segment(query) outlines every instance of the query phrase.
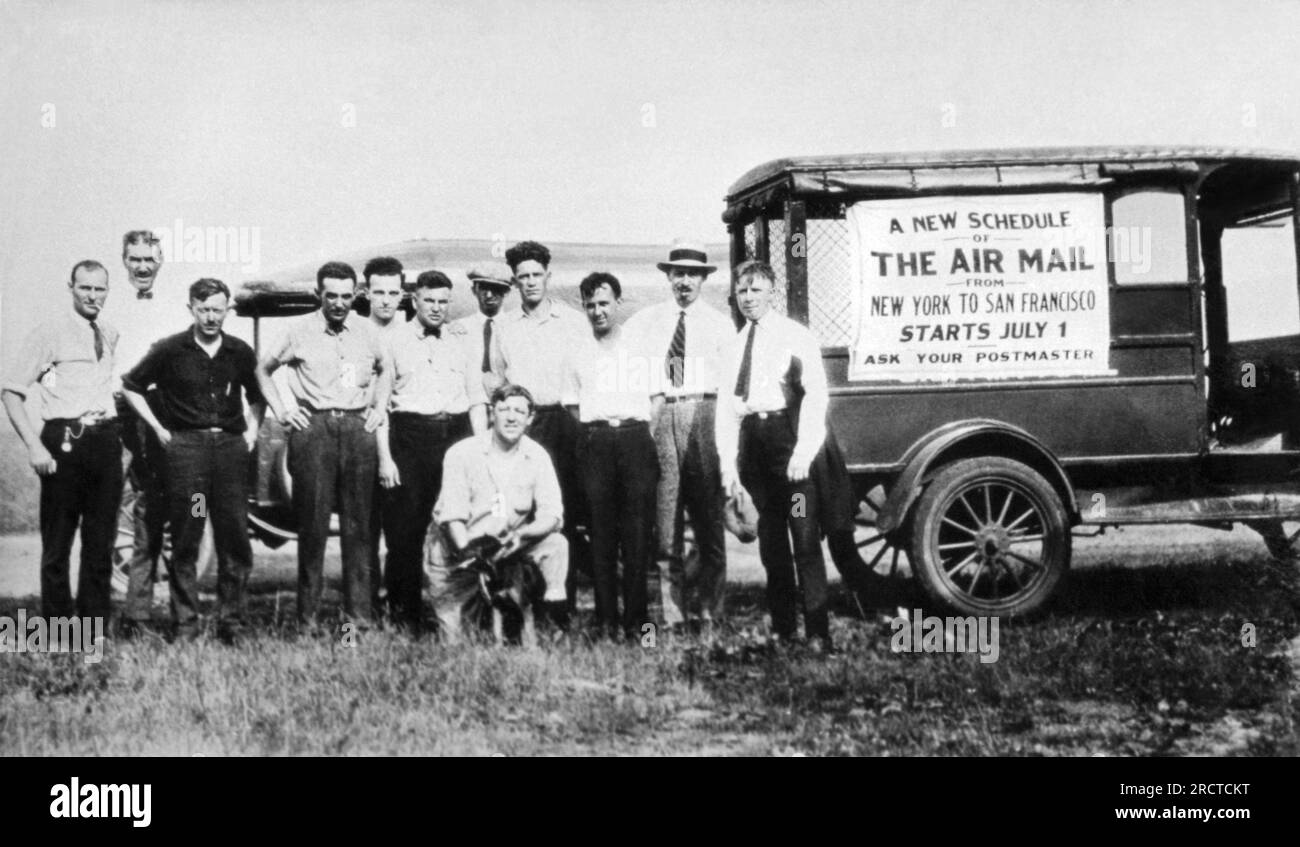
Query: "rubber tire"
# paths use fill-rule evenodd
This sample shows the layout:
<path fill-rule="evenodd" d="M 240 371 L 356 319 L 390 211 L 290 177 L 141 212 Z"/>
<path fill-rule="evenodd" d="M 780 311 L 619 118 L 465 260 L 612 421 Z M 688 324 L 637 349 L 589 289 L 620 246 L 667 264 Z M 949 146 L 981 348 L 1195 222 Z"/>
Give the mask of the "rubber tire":
<path fill-rule="evenodd" d="M 112 564 L 111 587 L 113 593 L 125 596 L 129 583 L 129 564 L 134 552 L 134 527 L 133 506 L 136 495 L 129 482 L 124 485 L 124 493 L 118 513 L 117 533 L 114 544 Z M 202 580 L 215 563 L 215 547 L 211 520 L 206 523 L 196 562 L 196 578 Z M 171 557 L 171 543 L 170 532 L 164 530 L 163 545 L 156 576 L 159 582 L 167 580 Z"/>
<path fill-rule="evenodd" d="M 928 485 L 916 506 L 912 521 L 911 544 L 913 569 L 927 595 L 943 607 L 963 615 L 1011 617 L 1025 617 L 1041 610 L 1054 594 L 1069 568 L 1071 553 L 1071 537 L 1067 516 L 1057 493 L 1039 473 L 1023 463 L 1003 457 L 978 457 L 960 460 L 942 468 Z M 963 590 L 944 571 L 941 555 L 937 549 L 942 518 L 957 506 L 959 494 L 977 489 L 990 482 L 1014 491 L 1037 511 L 1042 528 L 1042 571 L 1023 588 L 1004 597 L 977 597 Z"/>

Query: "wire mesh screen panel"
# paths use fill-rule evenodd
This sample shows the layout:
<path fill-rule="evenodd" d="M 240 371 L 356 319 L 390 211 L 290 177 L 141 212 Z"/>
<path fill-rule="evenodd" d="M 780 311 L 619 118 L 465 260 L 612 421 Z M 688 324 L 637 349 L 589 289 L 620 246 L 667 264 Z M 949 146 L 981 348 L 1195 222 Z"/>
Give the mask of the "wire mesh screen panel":
<path fill-rule="evenodd" d="M 787 303 L 788 286 L 786 272 L 786 228 L 784 219 L 777 218 L 769 221 L 768 227 L 769 237 L 768 241 L 770 256 L 768 262 L 773 269 L 778 282 L 771 305 L 772 309 L 784 315 L 788 314 Z"/>
<path fill-rule="evenodd" d="M 777 284 L 771 307 L 782 315 L 787 314 L 787 284 L 785 274 L 784 247 L 785 226 L 783 220 L 772 220 L 768 226 L 770 262 L 776 274 Z M 744 232 L 746 258 L 751 259 L 758 259 L 757 250 L 757 221 L 745 225 Z"/>
<path fill-rule="evenodd" d="M 849 346 L 852 338 L 852 315 L 851 242 L 848 224 L 845 219 L 809 218 L 807 222 L 808 248 L 809 327 L 823 346 Z"/>

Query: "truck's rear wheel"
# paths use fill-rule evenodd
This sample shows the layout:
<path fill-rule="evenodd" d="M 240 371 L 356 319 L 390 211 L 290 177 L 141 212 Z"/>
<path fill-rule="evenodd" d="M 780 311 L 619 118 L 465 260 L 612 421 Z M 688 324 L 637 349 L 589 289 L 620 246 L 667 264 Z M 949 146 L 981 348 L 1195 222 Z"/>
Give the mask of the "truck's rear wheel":
<path fill-rule="evenodd" d="M 1071 549 L 1067 517 L 1058 494 L 1039 473 L 1022 463 L 997 456 L 962 459 L 940 470 L 917 503 L 912 529 L 912 561 L 914 571 L 930 598 L 964 615 L 1023 616 L 1038 610 L 1047 602 L 1068 569 Z"/>

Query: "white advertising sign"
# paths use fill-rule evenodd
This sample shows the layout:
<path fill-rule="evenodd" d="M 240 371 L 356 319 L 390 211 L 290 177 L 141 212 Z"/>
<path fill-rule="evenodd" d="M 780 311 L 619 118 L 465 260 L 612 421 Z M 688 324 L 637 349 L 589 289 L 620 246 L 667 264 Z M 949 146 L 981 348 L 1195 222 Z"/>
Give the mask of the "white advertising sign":
<path fill-rule="evenodd" d="M 855 329 L 849 372 L 850 380 L 937 381 L 1112 375 L 1109 363 L 1110 326 L 1103 197 L 1095 192 L 1054 194 L 909 198 L 858 202 L 846 211 L 853 243 Z"/>

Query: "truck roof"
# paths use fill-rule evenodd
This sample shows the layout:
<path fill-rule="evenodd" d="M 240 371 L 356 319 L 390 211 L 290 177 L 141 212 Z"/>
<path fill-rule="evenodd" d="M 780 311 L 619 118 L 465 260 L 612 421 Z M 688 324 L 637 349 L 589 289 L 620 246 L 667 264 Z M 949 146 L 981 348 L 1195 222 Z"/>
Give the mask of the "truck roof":
<path fill-rule="evenodd" d="M 1012 148 L 910 152 L 863 153 L 779 158 L 750 169 L 728 188 L 728 200 L 782 174 L 822 171 L 856 171 L 899 168 L 1001 166 L 1037 164 L 1104 163 L 1251 160 L 1282 162 L 1300 166 L 1300 154 L 1289 151 L 1199 146 L 1140 146 L 1123 146 Z"/>

